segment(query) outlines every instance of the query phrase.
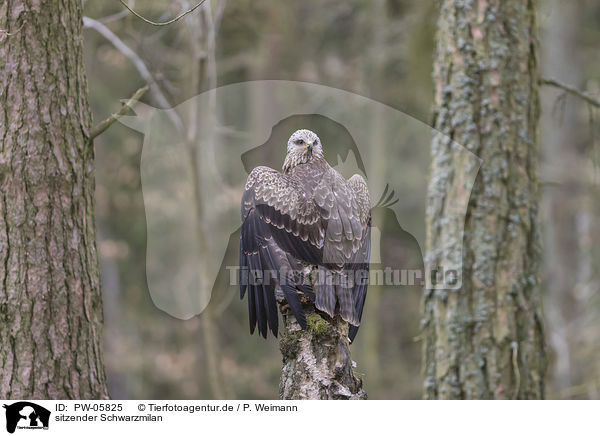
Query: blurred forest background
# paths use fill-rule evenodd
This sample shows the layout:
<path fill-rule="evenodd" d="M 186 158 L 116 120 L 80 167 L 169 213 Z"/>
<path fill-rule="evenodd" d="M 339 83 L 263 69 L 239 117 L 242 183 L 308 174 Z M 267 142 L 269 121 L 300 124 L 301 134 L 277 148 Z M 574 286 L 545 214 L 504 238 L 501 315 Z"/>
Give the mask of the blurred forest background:
<path fill-rule="evenodd" d="M 86 0 L 85 43 L 90 99 L 96 122 L 119 108 L 120 101 L 153 78 L 157 85 L 141 100 L 156 107 L 175 106 L 207 89 L 248 80 L 276 79 L 312 82 L 339 88 L 377 100 L 428 123 L 432 104 L 431 70 L 437 11 L 437 1 L 375 0 L 277 2 L 265 0 L 211 0 L 181 21 L 165 27 L 154 27 L 136 18 L 115 1 Z M 132 398 L 179 399 L 193 398 L 262 399 L 277 398 L 281 361 L 277 340 L 266 340 L 248 334 L 246 304 L 233 294 L 221 300 L 210 318 L 199 316 L 186 321 L 173 318 L 153 306 L 145 275 L 146 225 L 140 177 L 142 135 L 117 123 L 95 141 L 97 169 L 96 208 L 105 316 L 105 359 L 111 396 L 116 399 Z M 600 220 L 600 158 L 597 110 L 555 88 L 542 87 L 541 154 L 540 168 L 544 254 L 543 289 L 547 339 L 551 349 L 547 398 L 600 398 Z M 366 320 L 352 349 L 370 399 L 421 399 L 420 288 L 372 288 L 366 302 Z M 600 3 L 594 0 L 542 0 L 539 15 L 542 74 L 597 95 L 600 90 Z M 141 14 L 156 21 L 164 21 L 195 5 L 189 1 L 130 0 L 128 4 Z M 429 142 L 418 145 L 429 150 Z"/>

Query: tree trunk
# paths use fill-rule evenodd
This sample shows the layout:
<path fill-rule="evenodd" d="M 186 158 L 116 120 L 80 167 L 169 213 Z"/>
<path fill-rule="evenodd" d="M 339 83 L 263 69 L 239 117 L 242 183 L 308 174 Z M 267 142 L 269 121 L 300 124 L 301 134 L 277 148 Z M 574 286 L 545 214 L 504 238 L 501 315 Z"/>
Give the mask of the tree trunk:
<path fill-rule="evenodd" d="M 351 360 L 348 336 L 348 324 L 338 316 L 333 320 L 325 314 L 321 315 L 315 311 L 314 305 L 307 302 L 302 303 L 307 319 L 308 329 L 303 331 L 287 306 L 283 305 L 283 297 L 278 297 L 284 324 L 283 333 L 280 340 L 280 348 L 283 360 L 282 373 L 280 383 L 280 399 L 308 400 L 313 399 L 353 399 L 360 400 L 367 399 L 367 394 L 362 388 L 362 381 L 354 375 L 353 370 L 355 363 Z"/>
<path fill-rule="evenodd" d="M 456 291 L 428 290 L 424 298 L 424 397 L 428 399 L 458 399 L 543 398 L 546 362 L 539 287 L 540 245 L 538 231 L 537 129 L 538 119 L 537 44 L 534 1 L 510 0 L 479 1 L 443 0 L 438 24 L 437 47 L 434 63 L 435 104 L 434 127 L 447 136 L 440 135 L 432 143 L 432 163 L 427 214 L 427 258 L 430 265 L 445 266 L 462 250 L 463 273 L 462 288 Z M 454 197 L 464 190 L 463 168 L 453 158 L 452 139 L 482 158 L 482 166 L 470 197 L 463 237 L 457 234 L 453 218 L 459 212 L 453 209 Z"/>
<path fill-rule="evenodd" d="M 82 20 L 81 2 L 77 0 L 57 1 L 13 0 L 0 4 L 0 28 L 7 32 L 0 35 L 0 138 L 0 320 L 0 398 L 63 399 L 95 399 L 108 397 L 102 355 L 102 304 L 95 236 L 94 207 L 94 170 L 93 149 L 87 143 L 91 119 L 83 61 Z"/>

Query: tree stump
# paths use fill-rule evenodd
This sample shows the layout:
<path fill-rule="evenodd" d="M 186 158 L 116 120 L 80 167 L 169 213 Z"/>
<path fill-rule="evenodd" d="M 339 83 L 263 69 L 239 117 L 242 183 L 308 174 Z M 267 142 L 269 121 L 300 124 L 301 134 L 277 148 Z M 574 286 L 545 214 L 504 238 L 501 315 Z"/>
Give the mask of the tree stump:
<path fill-rule="evenodd" d="M 304 297 L 301 298 L 308 325 L 307 330 L 302 330 L 288 306 L 284 304 L 282 296 L 277 298 L 283 319 L 283 330 L 280 340 L 280 347 L 283 361 L 280 385 L 280 399 L 344 399 L 363 400 L 368 398 L 362 387 L 362 380 L 354 374 L 353 368 L 356 364 L 351 359 L 348 335 L 348 325 L 338 314 L 334 319 L 315 309 L 313 304 Z"/>

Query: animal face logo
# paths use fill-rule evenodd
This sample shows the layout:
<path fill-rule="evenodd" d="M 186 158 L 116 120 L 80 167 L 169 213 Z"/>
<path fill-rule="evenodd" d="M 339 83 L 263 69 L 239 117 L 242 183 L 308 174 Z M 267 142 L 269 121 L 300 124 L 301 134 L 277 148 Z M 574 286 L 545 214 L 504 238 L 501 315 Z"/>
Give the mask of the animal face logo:
<path fill-rule="evenodd" d="M 421 248 L 426 246 L 424 224 L 428 189 L 429 151 L 432 140 L 441 134 L 423 123 L 399 111 L 369 99 L 338 89 L 308 83 L 281 81 L 255 81 L 224 86 L 199 95 L 174 108 L 163 110 L 140 104 L 135 107 L 136 115 L 120 117 L 120 122 L 144 134 L 140 171 L 147 226 L 146 272 L 149 291 L 156 306 L 178 319 L 188 319 L 202 312 L 208 305 L 213 291 L 223 278 L 237 277 L 235 270 L 240 223 L 240 201 L 246 179 L 253 168 L 262 165 L 281 170 L 290 135 L 300 128 L 318 133 L 326 160 L 347 179 L 357 172 L 367 180 L 372 203 L 373 226 L 370 263 L 395 265 L 406 264 L 408 251 L 418 258 L 410 264 L 421 270 L 416 284 L 438 289 L 458 289 L 461 285 L 462 261 L 462 237 L 452 246 L 447 246 L 444 265 L 431 265 L 422 257 Z M 444 137 L 467 172 L 461 190 L 470 193 L 480 165 L 479 159 L 463 147 Z M 465 195 L 448 207 L 449 218 L 463 224 L 469 196 Z M 391 229 L 401 236 L 391 238 Z M 444 273 L 449 271 L 453 273 L 446 281 Z"/>
<path fill-rule="evenodd" d="M 10 433 L 14 433 L 17 428 L 22 429 L 48 429 L 50 416 L 51 412 L 43 407 L 31 402 L 21 401 L 23 402 L 17 402 L 10 405 L 4 405 L 6 418 L 6 430 Z"/>

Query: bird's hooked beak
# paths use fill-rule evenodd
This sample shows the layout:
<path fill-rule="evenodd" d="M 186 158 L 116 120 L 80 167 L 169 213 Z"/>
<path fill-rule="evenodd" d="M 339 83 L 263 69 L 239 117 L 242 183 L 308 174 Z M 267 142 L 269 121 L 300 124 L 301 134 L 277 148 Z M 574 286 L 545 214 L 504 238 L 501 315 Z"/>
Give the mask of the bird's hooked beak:
<path fill-rule="evenodd" d="M 308 143 L 307 143 L 306 147 L 308 151 L 312 153 L 313 144 L 310 142 Z"/>

